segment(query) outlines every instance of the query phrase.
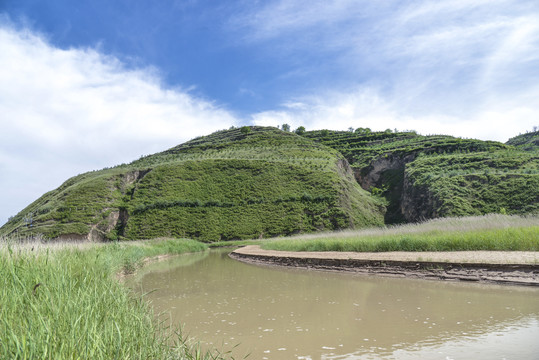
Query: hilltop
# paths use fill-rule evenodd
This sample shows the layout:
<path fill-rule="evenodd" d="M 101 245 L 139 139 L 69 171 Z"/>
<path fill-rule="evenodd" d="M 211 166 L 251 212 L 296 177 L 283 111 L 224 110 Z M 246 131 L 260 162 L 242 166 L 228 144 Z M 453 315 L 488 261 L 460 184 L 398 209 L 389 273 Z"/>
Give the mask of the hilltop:
<path fill-rule="evenodd" d="M 0 228 L 0 235 L 25 237 L 40 234 L 48 238 L 102 240 L 155 238 L 165 236 L 186 237 L 209 241 L 272 237 L 292 234 L 420 221 L 437 217 L 476 215 L 491 213 L 524 214 L 539 212 L 539 152 L 532 150 L 538 134 L 527 134 L 511 139 L 507 144 L 441 135 L 422 136 L 414 132 L 371 132 L 367 129 L 352 131 L 335 131 L 325 130 L 294 133 L 271 127 L 247 126 L 220 131 L 194 139 L 162 152 L 143 157 L 131 163 L 75 176 L 56 189 L 43 195 Z"/>
<path fill-rule="evenodd" d="M 346 159 L 337 151 L 295 134 L 268 127 L 244 127 L 219 132 L 197 138 L 160 153 L 144 157 L 129 164 L 75 176 L 31 204 L 1 228 L 0 232 L 8 236 L 28 236 L 39 234 L 52 238 L 89 239 L 93 240 L 142 239 L 166 236 L 187 237 L 210 241 L 279 236 L 297 233 L 378 225 L 383 225 L 384 204 L 379 199 L 361 188 L 356 182 Z"/>

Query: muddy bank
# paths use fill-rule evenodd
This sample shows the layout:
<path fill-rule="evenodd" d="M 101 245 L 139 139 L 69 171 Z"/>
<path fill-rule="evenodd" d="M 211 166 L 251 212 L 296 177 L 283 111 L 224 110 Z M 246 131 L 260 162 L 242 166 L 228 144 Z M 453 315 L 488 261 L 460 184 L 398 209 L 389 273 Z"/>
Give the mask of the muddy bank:
<path fill-rule="evenodd" d="M 466 281 L 471 282 L 534 286 L 539 286 L 539 252 L 492 252 L 488 251 L 438 252 L 424 252 L 420 253 L 402 252 L 373 253 L 333 252 L 285 252 L 270 250 L 264 250 L 256 245 L 249 245 L 236 250 L 229 255 L 233 258 L 247 263 L 304 268 L 329 271 L 345 271 L 359 274 L 455 281 Z"/>

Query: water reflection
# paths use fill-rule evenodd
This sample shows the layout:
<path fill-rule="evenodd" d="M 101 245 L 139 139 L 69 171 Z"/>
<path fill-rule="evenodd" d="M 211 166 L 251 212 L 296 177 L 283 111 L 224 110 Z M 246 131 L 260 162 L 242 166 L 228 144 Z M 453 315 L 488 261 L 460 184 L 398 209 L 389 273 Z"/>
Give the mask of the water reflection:
<path fill-rule="evenodd" d="M 535 359 L 539 351 L 539 311 L 539 289 L 358 276 L 345 274 L 253 266 L 230 260 L 224 250 L 209 253 L 178 257 L 149 267 L 134 287 L 145 293 L 157 289 L 148 296 L 157 312 L 167 312 L 173 321 L 184 323 L 186 332 L 203 341 L 229 350 L 233 345 L 240 344 L 234 351 L 236 359 L 251 351 L 250 359 L 416 359 L 477 358 Z"/>

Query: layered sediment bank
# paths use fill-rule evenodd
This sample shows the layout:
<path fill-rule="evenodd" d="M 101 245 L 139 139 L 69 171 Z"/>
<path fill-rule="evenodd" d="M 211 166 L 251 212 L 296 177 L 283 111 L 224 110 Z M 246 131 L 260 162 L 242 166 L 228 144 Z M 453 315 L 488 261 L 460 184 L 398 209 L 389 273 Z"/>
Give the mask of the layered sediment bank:
<path fill-rule="evenodd" d="M 368 253 L 342 252 L 291 252 L 260 249 L 259 245 L 249 245 L 233 251 L 230 256 L 237 260 L 254 264 L 294 267 L 318 270 L 351 272 L 359 274 L 455 281 L 461 281 L 532 286 L 539 286 L 539 252 L 475 251 L 443 252 L 390 252 Z"/>

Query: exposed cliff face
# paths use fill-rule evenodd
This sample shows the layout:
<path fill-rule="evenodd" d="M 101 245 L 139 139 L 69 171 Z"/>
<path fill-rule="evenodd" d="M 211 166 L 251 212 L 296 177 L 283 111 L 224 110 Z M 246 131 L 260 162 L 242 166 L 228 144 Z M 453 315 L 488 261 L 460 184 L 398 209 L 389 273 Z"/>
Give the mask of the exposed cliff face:
<path fill-rule="evenodd" d="M 400 204 L 400 211 L 406 222 L 419 222 L 438 217 L 439 203 L 435 197 L 427 186 L 414 185 L 409 176 L 405 171 Z"/>
<path fill-rule="evenodd" d="M 406 165 L 415 159 L 416 154 L 398 155 L 388 153 L 375 159 L 365 168 L 354 168 L 354 174 L 355 178 L 363 189 L 370 191 L 374 193 L 383 194 L 388 201 L 385 217 L 385 222 L 388 224 L 400 223 L 407 220 L 403 213 L 401 204 L 403 193 L 403 186 L 404 170 Z"/>
<path fill-rule="evenodd" d="M 123 175 L 124 182 L 124 186 L 133 184 L 138 181 L 139 181 L 147 174 L 152 170 L 150 169 L 147 169 L 143 170 L 139 170 L 129 171 Z"/>
<path fill-rule="evenodd" d="M 102 221 L 91 226 L 90 231 L 86 237 L 87 240 L 98 242 L 109 240 L 112 237 L 124 236 L 125 228 L 129 219 L 129 215 L 127 209 L 120 204 L 110 209 L 103 209 L 105 217 Z M 136 190 L 137 183 L 143 179 L 152 169 L 146 169 L 144 170 L 140 170 L 128 171 L 120 175 L 118 180 L 116 182 L 117 188 L 121 193 L 123 197 L 123 201 L 127 202 L 132 199 Z"/>
<path fill-rule="evenodd" d="M 356 181 L 353 170 L 349 163 L 346 159 L 342 158 L 337 161 L 337 170 L 340 174 L 340 186 L 342 195 L 339 201 L 340 207 L 350 213 L 346 222 L 346 226 L 337 225 L 342 228 L 347 227 L 362 227 L 364 223 L 372 223 L 376 221 L 376 217 L 373 217 L 372 214 L 384 214 L 387 210 L 385 206 L 382 202 L 373 202 L 368 199 L 372 200 L 372 196 L 369 196 L 367 192 L 361 190 Z"/>
<path fill-rule="evenodd" d="M 373 187 L 382 188 L 387 182 L 387 177 L 388 171 L 404 171 L 405 165 L 415 159 L 415 154 L 410 154 L 403 156 L 388 154 L 384 154 L 384 155 L 373 160 L 367 168 L 358 168 L 354 169 L 354 174 L 356 179 L 363 189 L 369 190 Z"/>
<path fill-rule="evenodd" d="M 98 224 L 93 225 L 87 237 L 88 240 L 98 242 L 107 240 L 107 236 L 117 225 L 119 217 L 119 211 L 113 209 L 104 220 Z"/>

